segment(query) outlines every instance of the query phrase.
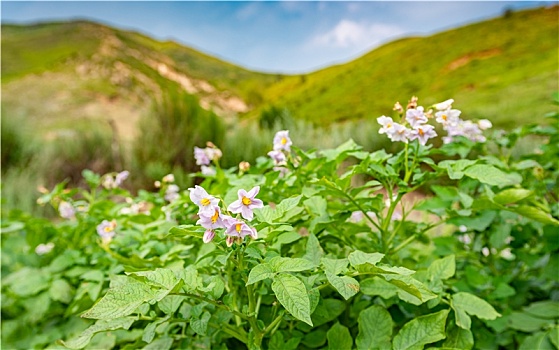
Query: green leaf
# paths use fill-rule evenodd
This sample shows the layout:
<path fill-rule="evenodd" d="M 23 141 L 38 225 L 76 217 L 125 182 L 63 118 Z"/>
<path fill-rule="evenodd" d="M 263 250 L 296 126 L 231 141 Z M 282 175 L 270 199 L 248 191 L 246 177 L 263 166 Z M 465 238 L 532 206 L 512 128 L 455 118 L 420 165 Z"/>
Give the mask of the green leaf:
<path fill-rule="evenodd" d="M 520 205 L 515 207 L 507 207 L 507 210 L 512 211 L 521 215 L 528 218 L 538 221 L 545 224 L 549 224 L 559 226 L 559 220 L 555 219 L 551 215 L 536 207 L 525 205 Z"/>
<path fill-rule="evenodd" d="M 173 271 L 168 269 L 157 268 L 155 271 L 140 271 L 127 273 L 128 275 L 144 277 L 150 285 L 157 287 L 166 289 L 171 290 L 177 285 L 179 281 Z"/>
<path fill-rule="evenodd" d="M 290 274 L 280 273 L 273 278 L 272 288 L 278 300 L 287 311 L 296 318 L 312 326 L 313 325 L 310 316 L 310 301 L 305 287 L 302 281 Z"/>
<path fill-rule="evenodd" d="M 73 297 L 72 287 L 70 285 L 66 280 L 62 279 L 58 279 L 53 281 L 49 290 L 49 293 L 52 299 L 55 300 L 60 301 L 66 304 L 70 303 L 72 301 Z"/>
<path fill-rule="evenodd" d="M 548 337 L 548 333 L 544 332 L 537 332 L 537 333 L 527 336 L 519 347 L 518 350 L 554 350 L 555 348 L 552 343 Z"/>
<path fill-rule="evenodd" d="M 331 321 L 335 319 L 344 312 L 346 306 L 344 302 L 338 299 L 329 299 L 320 299 L 318 304 L 312 316 L 312 321 L 315 327 L 319 327 L 321 325 Z"/>
<path fill-rule="evenodd" d="M 311 233 L 308 237 L 306 248 L 306 252 L 303 258 L 308 260 L 312 262 L 314 266 L 318 266 L 320 263 L 321 259 L 323 255 L 323 251 L 318 240 L 315 235 Z"/>
<path fill-rule="evenodd" d="M 456 267 L 455 264 L 455 255 L 451 255 L 444 258 L 433 261 L 427 270 L 427 274 L 430 281 L 441 280 L 445 280 L 454 276 Z"/>
<path fill-rule="evenodd" d="M 316 330 L 306 334 L 302 341 L 302 343 L 306 346 L 310 348 L 317 348 L 321 347 L 325 344 L 327 339 L 326 336 L 327 332 L 321 329 L 317 329 L 319 330 Z M 279 349 L 282 350 L 284 349 Z"/>
<path fill-rule="evenodd" d="M 436 298 L 437 296 L 432 292 L 422 283 L 410 276 L 390 275 L 383 275 L 384 278 L 390 283 L 398 287 L 397 293 L 399 298 L 407 302 L 411 303 L 415 305 L 419 305 L 429 300 Z"/>
<path fill-rule="evenodd" d="M 466 330 L 470 330 L 471 326 L 471 318 L 461 306 L 454 305 L 454 303 L 450 303 L 455 313 L 455 322 L 457 326 L 461 328 Z"/>
<path fill-rule="evenodd" d="M 173 344 L 173 338 L 165 337 L 163 338 L 159 338 L 149 344 L 142 349 L 145 350 L 170 350 Z"/>
<path fill-rule="evenodd" d="M 200 335 L 205 336 L 207 332 L 208 323 L 211 317 L 211 314 L 207 311 L 205 311 L 200 318 L 194 318 L 194 316 L 191 320 L 190 325 L 193 331 Z"/>
<path fill-rule="evenodd" d="M 297 195 L 299 196 L 292 197 L 285 199 L 279 203 L 276 207 L 277 210 L 284 213 L 296 207 L 299 203 L 302 197 L 301 195 Z"/>
<path fill-rule="evenodd" d="M 532 195 L 533 191 L 525 189 L 519 188 L 521 189 L 513 188 L 514 189 L 509 189 L 502 191 L 494 196 L 493 199 L 496 203 L 503 205 L 515 203 L 528 197 Z"/>
<path fill-rule="evenodd" d="M 152 342 L 155 336 L 156 328 L 161 324 L 168 321 L 169 317 L 167 317 L 152 322 L 145 327 L 142 337 L 142 340 L 148 344 Z"/>
<path fill-rule="evenodd" d="M 250 271 L 246 285 L 250 285 L 262 280 L 269 278 L 272 278 L 275 274 L 270 264 L 266 263 L 262 263 L 258 265 L 257 265 Z"/>
<path fill-rule="evenodd" d="M 347 300 L 359 292 L 359 282 L 353 278 L 346 276 L 342 276 L 342 277 L 326 272 L 326 276 L 331 285 Z"/>
<path fill-rule="evenodd" d="M 469 167 L 464 171 L 464 175 L 465 175 L 471 178 L 476 179 L 482 183 L 494 186 L 502 187 L 519 184 L 523 180 L 517 173 L 508 174 L 495 167 L 491 165 L 480 164 L 476 164 Z"/>
<path fill-rule="evenodd" d="M 181 237 L 182 237 L 190 236 L 198 238 L 202 240 L 205 229 L 204 229 L 197 225 L 181 225 L 176 227 L 172 227 L 169 231 L 169 235 Z"/>
<path fill-rule="evenodd" d="M 176 295 L 168 295 L 161 300 L 160 300 L 157 304 L 160 310 L 164 313 L 168 315 L 172 315 L 176 311 L 177 311 L 180 306 L 181 303 L 186 299 L 184 296 Z"/>
<path fill-rule="evenodd" d="M 296 272 L 308 270 L 312 269 L 316 266 L 313 263 L 306 259 L 299 258 L 273 257 L 269 262 L 269 264 L 272 268 L 274 272 Z"/>
<path fill-rule="evenodd" d="M 555 301 L 547 300 L 549 301 L 542 301 L 533 303 L 528 306 L 523 308 L 525 312 L 531 315 L 542 318 L 555 319 L 559 319 L 559 302 Z"/>
<path fill-rule="evenodd" d="M 347 271 L 347 267 L 349 262 L 348 259 L 338 259 L 322 258 L 321 261 L 324 267 L 325 271 L 335 275 L 341 274 Z"/>
<path fill-rule="evenodd" d="M 439 167 L 447 170 L 448 175 L 450 179 L 456 180 L 461 179 L 464 175 L 463 170 L 467 167 L 475 163 L 476 161 L 464 159 L 458 160 L 447 160 L 443 161 L 438 164 Z"/>
<path fill-rule="evenodd" d="M 94 335 L 99 332 L 114 330 L 119 329 L 129 329 L 132 324 L 136 319 L 132 317 L 126 317 L 110 320 L 99 320 L 93 325 L 89 327 L 85 330 L 78 336 L 67 341 L 62 341 L 63 345 L 71 349 L 80 349 L 85 347 L 91 340 Z"/>
<path fill-rule="evenodd" d="M 509 285 L 505 283 L 499 283 L 494 291 L 493 290 L 492 297 L 495 299 L 502 299 L 507 298 L 516 294 L 516 290 Z"/>
<path fill-rule="evenodd" d="M 447 338 L 443 344 L 443 348 L 455 349 L 468 350 L 472 349 L 474 344 L 474 340 L 472 332 L 468 329 L 463 329 L 459 327 L 452 327 L 447 333 Z"/>
<path fill-rule="evenodd" d="M 127 282 L 110 289 L 103 298 L 93 305 L 93 307 L 80 316 L 84 318 L 99 319 L 114 319 L 128 315 L 143 303 L 151 300 L 154 296 L 153 291 L 145 284 L 129 278 Z"/>
<path fill-rule="evenodd" d="M 357 250 L 349 254 L 348 259 L 350 264 L 354 267 L 355 267 L 362 264 L 368 263 L 374 265 L 380 261 L 385 255 L 381 253 L 365 253 L 361 251 Z"/>
<path fill-rule="evenodd" d="M 254 210 L 254 214 L 257 220 L 261 222 L 264 222 L 269 224 L 273 224 L 276 219 L 280 217 L 284 214 L 282 210 L 273 209 L 268 205 L 267 205 L 262 208 Z"/>
<path fill-rule="evenodd" d="M 398 287 L 377 276 L 360 281 L 360 288 L 363 293 L 367 295 L 375 296 L 377 295 L 385 299 L 391 298 L 396 295 L 398 291 Z"/>
<path fill-rule="evenodd" d="M 337 350 L 348 349 L 352 349 L 353 344 L 353 340 L 349 331 L 347 327 L 344 326 L 337 322 L 329 329 L 327 333 L 328 345 L 328 349 Z"/>
<path fill-rule="evenodd" d="M 10 286 L 13 293 L 21 297 L 32 296 L 49 287 L 50 276 L 39 269 L 25 267 L 5 277 L 4 277 L 2 282 L 3 286 L 8 285 Z"/>
<path fill-rule="evenodd" d="M 393 342 L 394 350 L 422 349 L 424 345 L 438 341 L 445 338 L 445 324 L 449 310 L 441 310 L 440 312 L 418 317 L 405 324 L 394 338 Z"/>
<path fill-rule="evenodd" d="M 491 305 L 484 300 L 476 296 L 466 292 L 460 292 L 452 295 L 452 305 L 455 310 L 459 309 L 464 311 L 470 315 L 476 316 L 479 318 L 489 320 L 493 320 L 501 316 Z M 461 322 L 460 326 L 463 328 L 466 325 Z M 458 325 L 458 318 L 457 323 Z"/>
<path fill-rule="evenodd" d="M 359 333 L 356 340 L 357 349 L 391 349 L 390 342 L 392 337 L 393 327 L 393 322 L 389 312 L 384 308 L 378 305 L 374 305 L 360 312 L 358 320 L 359 329 Z"/>
<path fill-rule="evenodd" d="M 187 291 L 192 293 L 197 291 L 197 290 L 201 285 L 201 279 L 198 275 L 198 271 L 196 269 L 195 265 L 190 265 L 185 269 L 179 270 L 174 272 L 177 278 L 180 278 L 184 282 L 183 286 Z"/>
<path fill-rule="evenodd" d="M 552 342 L 556 349 L 559 349 L 559 326 L 556 325 L 555 327 L 550 330 L 548 335 L 551 342 Z"/>
<path fill-rule="evenodd" d="M 513 329 L 518 330 L 529 333 L 537 331 L 549 324 L 553 324 L 554 322 L 553 320 L 536 317 L 526 313 L 522 312 L 514 312 L 509 315 L 508 319 L 509 327 Z"/>

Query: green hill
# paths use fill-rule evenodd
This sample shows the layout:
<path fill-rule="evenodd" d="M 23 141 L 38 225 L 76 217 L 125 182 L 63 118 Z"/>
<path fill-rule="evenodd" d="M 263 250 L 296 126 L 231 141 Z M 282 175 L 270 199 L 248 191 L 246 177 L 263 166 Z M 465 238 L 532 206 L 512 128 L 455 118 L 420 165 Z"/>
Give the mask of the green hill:
<path fill-rule="evenodd" d="M 394 101 L 406 102 L 413 94 L 419 96 L 423 105 L 454 97 L 458 107 L 468 112 L 466 116 L 489 118 L 501 126 L 525 122 L 550 110 L 550 96 L 558 87 L 558 6 L 509 13 L 502 17 L 429 36 L 403 39 L 382 46 L 353 61 L 303 75 L 266 74 L 250 71 L 173 42 L 161 42 L 138 33 L 120 30 L 92 22 L 81 21 L 24 25 L 2 25 L 2 107 L 4 115 L 18 115 L 30 120 L 47 133 L 66 128 L 76 128 L 90 120 L 113 120 L 121 136 L 126 139 L 134 139 L 140 116 L 146 113 L 153 98 L 160 96 L 167 86 L 173 85 L 197 96 L 202 107 L 214 109 L 222 117 L 244 116 L 257 119 L 262 109 L 271 105 L 288 108 L 294 117 L 322 124 L 338 121 L 375 117 L 389 113 Z"/>
<path fill-rule="evenodd" d="M 466 117 L 482 117 L 490 119 L 505 127 L 511 123 L 533 121 L 534 115 L 539 116 L 550 110 L 550 95 L 558 90 L 559 6 L 510 13 L 506 16 L 444 32 L 428 37 L 403 39 L 382 46 L 351 62 L 301 76 L 293 76 L 269 87 L 265 95 L 267 100 L 287 108 L 297 117 L 323 123 L 358 118 L 373 118 L 390 112 L 391 106 L 398 100 L 404 105 L 412 95 L 418 95 L 422 103 L 428 104 L 451 98 L 456 100 L 457 107 L 467 111 Z"/>
<path fill-rule="evenodd" d="M 153 98 L 158 98 L 171 85 L 199 97 L 202 107 L 215 109 L 219 115 L 227 117 L 247 112 L 263 101 L 259 91 L 279 80 L 276 75 L 253 72 L 172 42 L 160 42 L 138 33 L 119 30 L 95 23 L 83 21 L 26 25 L 2 25 L 2 106 L 4 115 L 19 115 L 36 123 L 48 132 L 68 128 L 75 128 L 92 120 L 113 120 L 122 137 L 129 139 L 134 138 L 138 119 L 147 112 Z"/>

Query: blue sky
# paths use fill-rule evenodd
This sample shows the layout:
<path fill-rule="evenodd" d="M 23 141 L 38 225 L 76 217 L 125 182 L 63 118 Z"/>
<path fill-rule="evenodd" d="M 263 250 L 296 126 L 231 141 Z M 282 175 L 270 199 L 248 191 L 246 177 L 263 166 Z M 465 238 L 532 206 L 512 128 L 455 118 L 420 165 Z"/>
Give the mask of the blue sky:
<path fill-rule="evenodd" d="M 1 1 L 2 23 L 24 23 L 81 18 L 89 19 L 124 29 L 132 29 L 162 40 L 171 39 L 222 59 L 255 70 L 271 72 L 298 73 L 309 72 L 336 63 L 346 62 L 357 57 L 382 44 L 400 37 L 415 35 L 427 35 L 451 28 L 501 15 L 506 8 L 516 9 L 543 6 L 545 2 L 523 1 L 499 1 L 495 2 L 477 1 L 444 1 L 426 2 L 422 1 L 316 2 L 312 1 L 206 2 L 135 2 L 131 1 L 119 2 L 49 2 Z"/>

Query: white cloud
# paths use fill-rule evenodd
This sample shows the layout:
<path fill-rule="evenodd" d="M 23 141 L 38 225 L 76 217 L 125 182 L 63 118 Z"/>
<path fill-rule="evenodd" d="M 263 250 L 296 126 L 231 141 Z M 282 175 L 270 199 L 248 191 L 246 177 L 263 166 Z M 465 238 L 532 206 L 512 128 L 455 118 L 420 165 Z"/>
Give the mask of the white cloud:
<path fill-rule="evenodd" d="M 338 48 L 354 48 L 365 49 L 379 44 L 404 33 L 404 29 L 397 26 L 378 23 L 372 23 L 358 22 L 346 19 L 342 19 L 335 27 L 325 33 L 315 36 L 312 40 L 312 44 L 318 46 Z"/>

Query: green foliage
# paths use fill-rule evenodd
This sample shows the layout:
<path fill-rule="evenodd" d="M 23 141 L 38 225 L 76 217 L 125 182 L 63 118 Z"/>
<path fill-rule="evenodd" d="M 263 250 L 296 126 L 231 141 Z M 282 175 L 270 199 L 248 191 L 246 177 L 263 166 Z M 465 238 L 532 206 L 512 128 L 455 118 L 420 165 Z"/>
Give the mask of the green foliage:
<path fill-rule="evenodd" d="M 151 112 L 144 117 L 140 126 L 140 134 L 134 144 L 133 150 L 136 167 L 140 173 L 143 167 L 148 169 L 144 174 L 152 181 L 176 170 L 188 173 L 196 172 L 198 169 L 192 151 L 194 146 L 205 147 L 206 142 L 210 141 L 221 147 L 224 139 L 225 129 L 222 120 L 212 112 L 204 110 L 200 107 L 198 99 L 179 90 L 170 88 L 165 95 L 156 100 Z"/>
<path fill-rule="evenodd" d="M 530 125 L 489 138 L 485 145 L 462 139 L 438 148 L 413 141 L 391 154 L 384 150 L 369 152 L 352 140 L 330 149 L 306 150 L 297 147 L 296 131 L 290 134 L 295 144 L 287 154 L 282 174 L 268 157 L 259 157 L 246 172 L 214 166 L 215 174 L 199 175 L 198 184 L 206 191 L 199 200 L 193 192 L 179 190 L 172 199 L 166 193 L 176 181 L 166 176 L 157 192 L 140 191 L 137 196 L 110 181 L 115 175 L 83 171 L 82 189 L 61 182 L 39 198 L 39 203 L 50 203 L 64 218 L 50 221 L 14 211 L 5 215 L 2 222 L 2 347 L 18 349 L 39 348 L 119 348 L 344 349 L 500 348 L 507 349 L 557 348 L 559 309 L 557 288 L 559 207 L 556 189 L 559 122 L 546 127 Z M 537 135 L 546 141 L 528 153 L 514 156 L 515 143 Z M 254 198 L 237 214 L 234 203 L 258 185 L 262 208 L 253 208 Z M 211 225 L 198 220 L 211 196 L 217 198 L 217 219 Z M 420 188 L 432 187 L 433 197 L 408 200 Z M 248 221 L 246 210 L 254 211 L 254 218 Z"/>

